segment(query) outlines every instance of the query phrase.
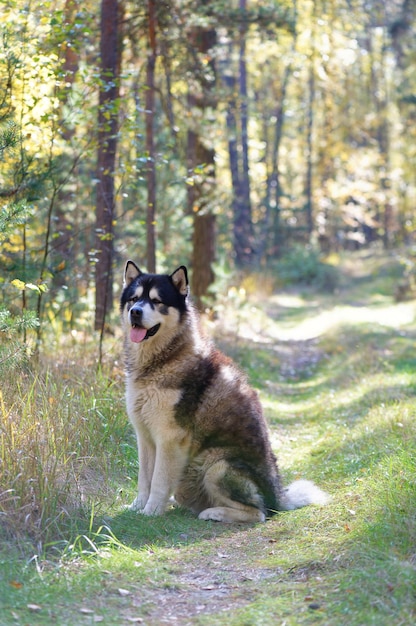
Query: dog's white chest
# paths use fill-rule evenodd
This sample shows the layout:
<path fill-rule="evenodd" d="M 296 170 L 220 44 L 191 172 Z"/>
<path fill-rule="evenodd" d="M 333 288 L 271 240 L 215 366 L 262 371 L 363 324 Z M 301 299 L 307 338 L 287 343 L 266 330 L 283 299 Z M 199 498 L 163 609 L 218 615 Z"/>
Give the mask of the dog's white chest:
<path fill-rule="evenodd" d="M 179 389 L 159 388 L 156 386 L 147 386 L 143 387 L 134 383 L 130 385 L 128 381 L 126 391 L 126 398 L 128 415 L 133 425 L 142 423 L 154 429 L 157 425 L 162 427 L 171 423 L 174 418 L 174 409 L 180 398 L 181 393 Z"/>

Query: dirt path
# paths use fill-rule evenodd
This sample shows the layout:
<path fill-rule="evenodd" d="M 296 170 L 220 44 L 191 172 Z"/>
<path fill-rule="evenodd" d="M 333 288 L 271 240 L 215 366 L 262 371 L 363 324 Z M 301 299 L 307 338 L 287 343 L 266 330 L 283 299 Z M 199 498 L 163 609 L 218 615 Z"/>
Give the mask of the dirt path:
<path fill-rule="evenodd" d="M 155 584 L 143 587 L 131 595 L 127 608 L 121 611 L 121 616 L 128 622 L 134 620 L 135 610 L 142 616 L 141 623 L 153 626 L 165 624 L 180 624 L 186 626 L 196 624 L 198 616 L 234 611 L 251 602 L 262 593 L 259 586 L 267 581 L 268 585 L 277 584 L 282 575 L 282 569 L 262 566 L 261 562 L 253 561 L 253 544 L 260 557 L 272 550 L 274 540 L 269 538 L 270 526 L 265 534 L 266 526 L 254 528 L 241 528 L 235 535 L 216 538 L 211 541 L 209 551 L 204 546 L 204 554 L 195 546 L 191 547 L 185 562 L 169 561 L 167 578 L 164 585 Z"/>

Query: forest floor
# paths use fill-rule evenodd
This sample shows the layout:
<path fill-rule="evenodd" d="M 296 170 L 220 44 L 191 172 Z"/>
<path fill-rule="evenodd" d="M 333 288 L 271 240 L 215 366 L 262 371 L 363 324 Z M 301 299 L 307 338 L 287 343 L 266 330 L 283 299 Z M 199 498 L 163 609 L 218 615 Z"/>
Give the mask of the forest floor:
<path fill-rule="evenodd" d="M 23 560 L 21 548 L 13 543 L 0 547 L 0 624 L 62 625 L 107 624 L 260 626 L 310 624 L 362 626 L 407 625 L 416 621 L 416 300 L 395 303 L 394 292 L 399 273 L 395 256 L 361 254 L 342 260 L 339 290 L 329 295 L 304 288 L 277 293 L 258 291 L 223 306 L 215 321 L 208 324 L 220 347 L 238 362 L 260 393 L 285 484 L 298 477 L 309 477 L 332 495 L 330 504 L 279 514 L 263 524 L 234 526 L 197 520 L 184 510 L 173 508 L 160 518 L 149 519 L 122 508 L 134 495 L 135 478 L 118 497 L 102 501 L 91 513 L 90 526 L 59 554 L 60 546 Z"/>

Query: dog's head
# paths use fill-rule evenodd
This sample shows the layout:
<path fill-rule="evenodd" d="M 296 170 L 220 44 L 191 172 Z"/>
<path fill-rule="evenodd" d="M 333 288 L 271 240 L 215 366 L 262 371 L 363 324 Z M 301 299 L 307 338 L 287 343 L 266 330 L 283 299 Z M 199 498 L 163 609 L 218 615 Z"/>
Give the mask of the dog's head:
<path fill-rule="evenodd" d="M 131 341 L 137 343 L 152 339 L 164 330 L 172 332 L 182 318 L 187 309 L 188 284 L 187 269 L 182 265 L 170 275 L 143 273 L 133 261 L 128 261 L 125 268 L 123 287 L 120 304 L 124 325 L 127 330 Z"/>

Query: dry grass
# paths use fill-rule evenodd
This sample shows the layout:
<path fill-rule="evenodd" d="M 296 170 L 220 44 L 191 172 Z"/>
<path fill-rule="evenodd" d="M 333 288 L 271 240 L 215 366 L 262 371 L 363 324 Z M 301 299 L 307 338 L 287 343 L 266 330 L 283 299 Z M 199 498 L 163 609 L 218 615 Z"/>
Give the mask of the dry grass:
<path fill-rule="evenodd" d="M 40 551 L 42 544 L 65 537 L 73 523 L 74 516 L 83 517 L 83 510 L 88 516 L 92 502 L 109 501 L 109 488 L 122 458 L 121 448 L 126 436 L 127 425 L 124 413 L 121 380 L 118 398 L 112 388 L 114 383 L 105 376 L 97 373 L 93 360 L 77 364 L 64 358 L 49 364 L 38 365 L 35 371 L 26 368 L 1 391 L 0 467 L 2 491 L 0 495 L 0 508 L 3 530 L 16 538 L 30 537 Z"/>

